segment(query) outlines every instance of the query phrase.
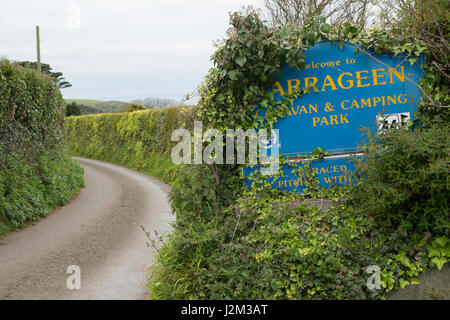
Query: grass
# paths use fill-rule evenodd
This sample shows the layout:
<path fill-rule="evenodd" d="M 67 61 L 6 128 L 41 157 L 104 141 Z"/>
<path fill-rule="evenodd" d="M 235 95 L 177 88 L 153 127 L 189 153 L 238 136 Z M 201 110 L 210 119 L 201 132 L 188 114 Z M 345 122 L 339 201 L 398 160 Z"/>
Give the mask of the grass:
<path fill-rule="evenodd" d="M 6 222 L 4 221 L 0 221 L 0 238 L 7 234 L 8 233 L 14 230 L 14 227 Z"/>

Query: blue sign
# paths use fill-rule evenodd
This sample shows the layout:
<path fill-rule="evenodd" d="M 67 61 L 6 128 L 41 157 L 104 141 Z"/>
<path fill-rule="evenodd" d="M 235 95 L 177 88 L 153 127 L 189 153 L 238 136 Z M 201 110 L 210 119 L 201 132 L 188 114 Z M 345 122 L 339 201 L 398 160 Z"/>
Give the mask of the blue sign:
<path fill-rule="evenodd" d="M 363 126 L 374 128 L 376 119 L 383 111 L 390 122 L 405 121 L 412 118 L 420 102 L 420 91 L 416 85 L 423 76 L 422 65 L 424 59 L 423 55 L 412 64 L 405 55 L 391 56 L 386 54 L 371 56 L 362 51 L 355 55 L 355 45 L 345 42 L 342 50 L 337 43 L 322 41 L 309 48 L 305 53 L 305 68 L 301 70 L 285 66 L 282 70 L 283 76 L 277 80 L 273 88 L 266 89 L 273 92 L 277 101 L 287 94 L 292 93 L 295 88 L 309 87 L 312 91 L 295 100 L 287 116 L 281 119 L 274 125 L 274 129 L 279 129 L 279 139 L 280 153 L 293 156 L 310 152 L 316 148 L 321 147 L 331 153 L 354 152 L 360 140 L 361 133 L 359 129 Z M 264 111 L 260 110 L 259 115 L 263 116 Z M 313 86 L 319 92 L 313 92 Z"/>
<path fill-rule="evenodd" d="M 307 162 L 309 165 L 309 169 L 313 174 L 313 183 L 319 186 L 331 187 L 331 186 L 352 184 L 356 182 L 350 173 L 355 170 L 353 163 L 350 157 L 346 156 L 336 156 L 334 157 L 329 157 L 323 160 L 314 159 L 304 161 L 289 165 L 287 164 L 280 166 L 279 170 L 272 175 L 265 176 L 265 178 L 274 188 L 302 193 L 306 187 L 307 183 L 307 176 L 301 173 L 300 169 L 304 168 Z M 244 174 L 247 178 L 246 185 L 251 187 L 252 183 L 261 177 L 260 172 L 260 166 L 244 167 Z"/>
<path fill-rule="evenodd" d="M 423 55 L 416 59 L 402 55 L 395 56 L 386 54 L 376 55 L 359 50 L 359 54 L 355 54 L 356 45 L 345 42 L 342 48 L 336 43 L 325 41 L 316 44 L 305 51 L 305 69 L 283 67 L 282 77 L 276 80 L 274 87 L 265 90 L 273 92 L 275 100 L 280 100 L 285 95 L 293 93 L 297 88 L 309 88 L 311 92 L 295 100 L 286 117 L 278 120 L 273 127 L 279 130 L 278 136 L 272 135 L 270 143 L 276 143 L 282 155 L 292 157 L 309 153 L 319 146 L 334 155 L 323 160 L 309 160 L 318 186 L 329 186 L 355 183 L 348 174 L 355 169 L 349 157 L 341 154 L 357 151 L 361 135 L 360 127 L 376 128 L 377 122 L 380 128 L 401 124 L 412 118 L 420 102 L 421 94 L 417 84 L 423 76 L 422 65 L 424 61 Z M 306 162 L 300 162 L 296 168 L 284 164 L 277 175 L 268 177 L 272 187 L 302 193 L 305 188 L 305 179 L 293 172 Z M 244 168 L 244 174 L 247 178 L 247 185 L 251 185 L 251 175 L 261 167 Z M 264 110 L 257 110 L 258 115 L 264 118 Z"/>

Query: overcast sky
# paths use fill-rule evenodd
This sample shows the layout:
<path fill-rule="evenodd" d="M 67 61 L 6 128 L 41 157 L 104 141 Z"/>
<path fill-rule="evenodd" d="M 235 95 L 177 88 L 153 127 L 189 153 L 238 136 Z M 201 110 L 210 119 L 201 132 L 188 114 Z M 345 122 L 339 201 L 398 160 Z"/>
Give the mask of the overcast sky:
<path fill-rule="evenodd" d="M 35 25 L 40 25 L 41 43 L 41 61 L 50 64 L 54 70 L 61 71 L 73 87 L 61 90 L 65 98 L 112 100 L 128 101 L 134 99 L 148 97 L 172 98 L 179 100 L 196 88 L 211 66 L 210 57 L 214 51 L 213 41 L 224 37 L 228 24 L 228 13 L 239 9 L 244 5 L 251 5 L 261 7 L 262 0 L 94 0 L 0 0 L 0 56 L 13 60 L 36 61 Z"/>

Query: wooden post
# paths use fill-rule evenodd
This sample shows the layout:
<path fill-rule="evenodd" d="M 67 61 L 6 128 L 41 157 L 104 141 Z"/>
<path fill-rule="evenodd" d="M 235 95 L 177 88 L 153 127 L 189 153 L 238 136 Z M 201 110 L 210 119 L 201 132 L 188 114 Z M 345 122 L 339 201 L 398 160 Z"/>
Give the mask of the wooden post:
<path fill-rule="evenodd" d="M 40 49 L 40 41 L 39 30 L 39 26 L 36 26 L 36 32 L 37 50 L 37 71 L 40 72 L 41 72 L 41 66 Z"/>

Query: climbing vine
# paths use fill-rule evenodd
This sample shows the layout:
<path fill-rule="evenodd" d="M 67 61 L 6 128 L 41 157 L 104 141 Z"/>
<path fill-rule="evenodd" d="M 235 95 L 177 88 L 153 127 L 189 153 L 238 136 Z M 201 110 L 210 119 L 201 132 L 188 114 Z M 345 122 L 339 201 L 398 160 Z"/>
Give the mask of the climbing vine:
<path fill-rule="evenodd" d="M 342 47 L 345 41 L 355 44 L 355 56 L 362 50 L 373 57 L 382 53 L 395 55 L 402 54 L 408 56 L 404 59 L 413 65 L 421 54 L 431 54 L 426 45 L 400 33 L 396 30 L 385 30 L 381 29 L 361 30 L 347 22 L 336 28 L 331 28 L 322 17 L 312 19 L 307 25 L 290 25 L 279 27 L 268 27 L 261 21 L 256 13 L 247 14 L 233 13 L 230 17 L 231 28 L 227 32 L 228 37 L 219 44 L 219 48 L 212 57 L 215 66 L 210 70 L 200 91 L 201 95 L 200 105 L 202 118 L 216 128 L 221 129 L 240 127 L 253 128 L 259 125 L 269 128 L 281 117 L 285 116 L 293 99 L 309 92 L 306 87 L 283 97 L 283 101 L 275 101 L 273 93 L 265 91 L 274 85 L 275 79 L 281 75 L 281 70 L 284 65 L 301 69 L 305 68 L 305 52 L 307 48 L 322 40 L 330 40 Z M 444 86 L 436 94 L 437 74 L 431 66 L 425 65 L 426 76 L 424 81 L 419 85 L 424 94 L 423 106 L 446 107 L 450 100 L 448 88 Z M 268 109 L 263 123 L 255 113 L 257 107 Z M 447 89 L 447 93 L 440 92 Z"/>
<path fill-rule="evenodd" d="M 355 56 L 363 52 L 375 59 L 380 53 L 405 56 L 404 61 L 412 64 L 416 63 L 421 55 L 430 56 L 430 52 L 426 44 L 416 40 L 412 36 L 404 35 L 398 30 L 373 29 L 363 30 L 346 22 L 332 29 L 323 17 L 312 18 L 304 25 L 267 26 L 254 11 L 244 15 L 238 12 L 230 15 L 230 28 L 225 39 L 219 42 L 217 51 L 212 57 L 215 66 L 208 73 L 200 90 L 201 95 L 199 116 L 206 125 L 220 130 L 244 128 L 272 129 L 277 120 L 286 116 L 294 100 L 301 96 L 318 90 L 315 85 L 310 88 L 296 88 L 292 93 L 283 95 L 282 99 L 276 101 L 272 88 L 284 65 L 305 69 L 305 51 L 318 41 L 329 40 L 336 43 L 342 48 L 345 40 L 353 44 Z M 421 83 L 415 83 L 422 92 L 423 100 L 419 109 L 424 112 L 447 114 L 447 106 L 450 100 L 446 84 L 439 81 L 439 75 L 430 65 L 424 64 L 425 76 Z M 229 171 L 237 169 L 230 166 L 220 166 L 221 170 Z M 259 116 L 257 110 L 264 110 L 264 117 Z M 281 155 L 281 163 L 287 159 Z M 223 184 L 224 180 L 217 183 Z"/>

